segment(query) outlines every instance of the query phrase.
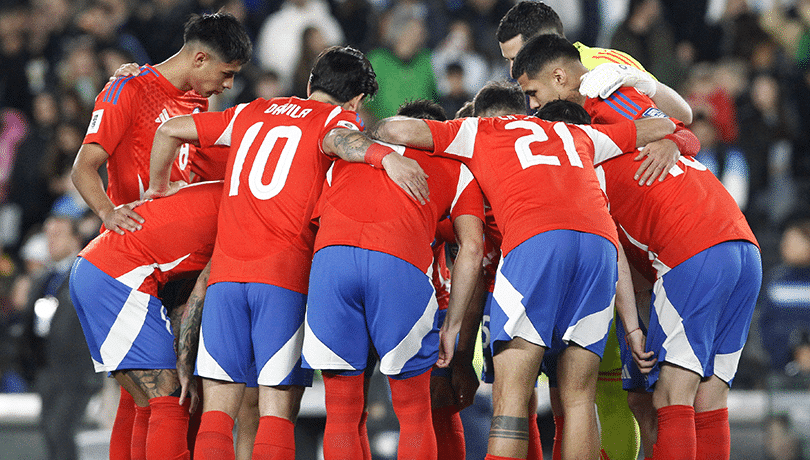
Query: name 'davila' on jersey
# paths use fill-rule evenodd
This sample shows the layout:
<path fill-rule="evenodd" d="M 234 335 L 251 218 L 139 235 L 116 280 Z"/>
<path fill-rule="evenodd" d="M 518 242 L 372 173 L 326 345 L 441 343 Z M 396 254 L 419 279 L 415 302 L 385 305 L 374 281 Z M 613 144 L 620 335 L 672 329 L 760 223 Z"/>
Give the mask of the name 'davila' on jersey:
<path fill-rule="evenodd" d="M 290 103 L 279 105 L 274 103 L 268 108 L 263 112 L 272 115 L 284 115 L 288 116 L 292 118 L 302 118 L 308 115 L 313 109 L 302 109 L 299 105 Z"/>

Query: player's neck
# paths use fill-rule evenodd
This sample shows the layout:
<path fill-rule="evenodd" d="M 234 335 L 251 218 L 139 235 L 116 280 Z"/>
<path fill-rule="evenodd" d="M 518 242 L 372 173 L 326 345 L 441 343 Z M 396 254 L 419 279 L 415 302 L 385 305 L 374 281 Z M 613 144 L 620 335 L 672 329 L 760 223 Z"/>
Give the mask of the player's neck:
<path fill-rule="evenodd" d="M 345 104 L 335 100 L 332 96 L 322 91 L 314 91 L 308 98 L 309 100 L 313 100 L 330 104 L 338 106 L 342 106 Z"/>
<path fill-rule="evenodd" d="M 188 81 L 187 70 L 187 66 L 185 66 L 180 51 L 174 55 L 159 64 L 154 65 L 154 68 L 176 88 L 182 91 L 189 91 L 193 88 Z"/>

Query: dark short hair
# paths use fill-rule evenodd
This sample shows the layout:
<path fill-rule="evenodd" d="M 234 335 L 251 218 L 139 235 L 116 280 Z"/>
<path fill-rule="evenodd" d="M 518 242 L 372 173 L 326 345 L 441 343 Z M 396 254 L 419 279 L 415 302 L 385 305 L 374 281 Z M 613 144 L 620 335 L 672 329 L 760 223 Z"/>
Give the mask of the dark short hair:
<path fill-rule="evenodd" d="M 233 15 L 226 13 L 214 13 L 212 14 L 192 15 L 184 27 L 184 43 L 198 41 L 209 47 L 226 63 L 237 62 L 244 65 L 251 59 L 252 45 L 249 37 L 244 27 Z"/>
<path fill-rule="evenodd" d="M 439 104 L 434 101 L 426 99 L 418 99 L 406 102 L 399 106 L 397 111 L 397 115 L 421 119 L 428 119 L 438 121 L 445 121 L 447 118 L 445 110 Z"/>
<path fill-rule="evenodd" d="M 474 113 L 473 104 L 473 100 L 467 100 L 457 111 L 454 118 L 458 119 L 459 118 L 472 117 Z"/>
<path fill-rule="evenodd" d="M 532 38 L 524 44 L 516 56 L 513 64 L 511 73 L 512 77 L 516 79 L 525 74 L 530 77 L 534 75 L 541 70 L 548 64 L 560 58 L 579 61 L 580 57 L 579 52 L 575 46 L 566 39 L 557 35 L 551 34 L 543 34 Z"/>
<path fill-rule="evenodd" d="M 587 111 L 579 104 L 569 101 L 561 99 L 557 99 L 546 104 L 534 114 L 539 118 L 549 121 L 560 121 L 573 124 L 591 124 L 592 120 Z"/>
<path fill-rule="evenodd" d="M 476 95 L 473 101 L 473 115 L 477 117 L 483 116 L 494 111 L 503 112 L 504 111 L 515 114 L 526 114 L 526 98 L 520 87 L 516 83 L 508 81 L 491 81 L 486 84 Z"/>
<path fill-rule="evenodd" d="M 363 53 L 348 46 L 332 46 L 322 51 L 316 60 L 310 75 L 310 90 L 313 92 L 317 90 L 322 91 L 328 94 L 339 102 L 345 103 L 361 93 L 371 97 L 376 94 L 378 87 L 375 73 L 370 63 Z"/>
<path fill-rule="evenodd" d="M 540 1 L 524 0 L 512 6 L 502 18 L 498 26 L 496 37 L 500 43 L 506 42 L 521 34 L 525 41 L 541 33 L 555 33 L 560 36 L 564 35 L 563 25 L 559 16 L 551 7 Z"/>

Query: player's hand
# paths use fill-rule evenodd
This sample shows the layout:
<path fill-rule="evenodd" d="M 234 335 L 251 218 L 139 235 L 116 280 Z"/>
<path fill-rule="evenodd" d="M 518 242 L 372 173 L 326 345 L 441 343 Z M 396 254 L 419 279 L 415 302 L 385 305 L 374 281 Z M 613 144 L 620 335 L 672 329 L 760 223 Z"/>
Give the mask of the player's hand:
<path fill-rule="evenodd" d="M 659 182 L 664 180 L 672 167 L 676 164 L 680 156 L 677 146 L 672 140 L 667 139 L 663 139 L 646 145 L 634 159 L 636 161 L 643 160 L 634 177 L 635 179 L 639 181 L 639 185 L 652 185 L 657 177 Z"/>
<path fill-rule="evenodd" d="M 625 340 L 632 353 L 633 359 L 641 372 L 645 374 L 649 373 L 657 361 L 653 351 L 645 352 L 646 342 L 646 336 L 640 328 L 638 328 L 625 335 Z"/>
<path fill-rule="evenodd" d="M 439 332 L 440 343 L 439 346 L 439 356 L 436 365 L 441 368 L 448 368 L 452 362 L 455 350 L 456 342 L 460 328 L 460 324 L 452 331 L 445 323 Z"/>
<path fill-rule="evenodd" d="M 178 358 L 176 367 L 181 388 L 181 391 L 179 401 L 180 406 L 184 403 L 186 397 L 190 398 L 190 402 L 189 413 L 192 414 L 196 411 L 200 401 L 198 388 L 197 387 L 197 380 L 193 373 L 194 367 L 194 362 L 185 362 L 188 360 Z"/>
<path fill-rule="evenodd" d="M 640 92 L 652 98 L 657 90 L 657 82 L 650 74 L 634 67 L 626 65 L 614 63 L 605 63 L 599 65 L 592 70 L 584 74 L 581 78 L 580 89 L 580 93 L 585 96 L 591 98 L 599 97 L 605 99 L 622 86 L 633 86 Z"/>
<path fill-rule="evenodd" d="M 393 152 L 384 157 L 381 162 L 389 177 L 409 195 L 410 197 L 424 205 L 429 199 L 429 191 L 427 183 L 427 176 L 418 163 L 414 160 Z"/>
<path fill-rule="evenodd" d="M 451 383 L 454 391 L 456 406 L 461 410 L 471 405 L 474 401 L 475 395 L 480 384 L 478 376 L 472 364 L 471 359 L 455 359 L 452 365 Z M 460 358 L 457 354 L 456 358 Z"/>
<path fill-rule="evenodd" d="M 188 185 L 185 181 L 180 180 L 176 181 L 170 182 L 167 188 L 163 190 L 156 189 L 151 187 L 144 193 L 144 200 L 156 199 L 173 195 L 182 188 Z"/>
<path fill-rule="evenodd" d="M 125 63 L 120 66 L 108 80 L 112 81 L 119 77 L 136 76 L 140 74 L 140 66 L 136 63 Z"/>
<path fill-rule="evenodd" d="M 105 228 L 122 235 L 127 231 L 133 232 L 141 229 L 144 220 L 139 214 L 134 211 L 135 207 L 142 203 L 142 201 L 136 201 L 136 202 L 120 205 L 111 210 L 100 215 Z"/>

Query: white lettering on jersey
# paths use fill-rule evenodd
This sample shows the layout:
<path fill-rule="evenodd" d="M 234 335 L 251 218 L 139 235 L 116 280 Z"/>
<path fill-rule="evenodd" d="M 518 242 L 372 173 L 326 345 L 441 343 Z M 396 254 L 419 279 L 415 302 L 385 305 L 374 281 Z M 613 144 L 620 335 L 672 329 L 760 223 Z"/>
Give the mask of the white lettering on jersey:
<path fill-rule="evenodd" d="M 92 115 L 91 120 L 88 127 L 87 134 L 93 134 L 98 132 L 100 127 L 101 122 L 103 115 L 104 109 L 100 109 L 93 112 Z"/>
<path fill-rule="evenodd" d="M 284 115 L 288 116 L 292 118 L 302 118 L 308 115 L 313 109 L 302 109 L 299 105 L 291 103 L 279 105 L 277 104 L 273 104 L 263 113 L 267 113 L 273 115 Z"/>

